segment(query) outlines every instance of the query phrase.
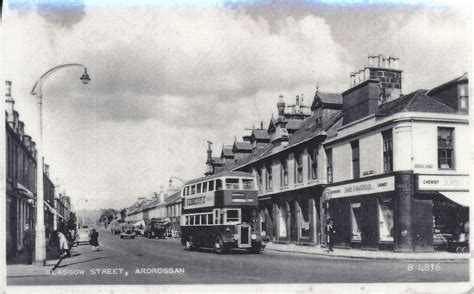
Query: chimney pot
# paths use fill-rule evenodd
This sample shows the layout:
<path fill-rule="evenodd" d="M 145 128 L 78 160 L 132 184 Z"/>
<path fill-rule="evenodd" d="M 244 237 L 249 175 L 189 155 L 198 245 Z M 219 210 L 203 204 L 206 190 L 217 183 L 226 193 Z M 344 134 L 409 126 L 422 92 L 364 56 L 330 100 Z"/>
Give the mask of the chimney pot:
<path fill-rule="evenodd" d="M 8 97 L 12 96 L 11 95 L 11 88 L 12 82 L 7 80 L 6 82 L 5 80 L 6 89 L 6 93 L 4 94 Z"/>
<path fill-rule="evenodd" d="M 356 73 L 352 72 L 350 74 L 351 83 L 350 85 L 351 87 L 355 85 L 356 83 Z"/>

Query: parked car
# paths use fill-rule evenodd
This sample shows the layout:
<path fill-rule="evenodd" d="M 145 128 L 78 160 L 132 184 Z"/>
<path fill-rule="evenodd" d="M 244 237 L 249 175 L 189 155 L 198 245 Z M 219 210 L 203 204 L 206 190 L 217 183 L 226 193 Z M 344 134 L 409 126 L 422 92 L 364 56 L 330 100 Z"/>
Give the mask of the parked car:
<path fill-rule="evenodd" d="M 127 238 L 134 239 L 136 237 L 136 233 L 133 228 L 134 227 L 129 225 L 125 225 L 123 226 L 122 227 L 122 231 L 120 233 L 120 238 L 122 239 Z"/>
<path fill-rule="evenodd" d="M 90 233 L 88 228 L 84 228 L 84 227 L 80 229 L 79 229 L 77 233 L 75 243 L 78 245 L 82 243 L 89 243 L 90 239 Z"/>

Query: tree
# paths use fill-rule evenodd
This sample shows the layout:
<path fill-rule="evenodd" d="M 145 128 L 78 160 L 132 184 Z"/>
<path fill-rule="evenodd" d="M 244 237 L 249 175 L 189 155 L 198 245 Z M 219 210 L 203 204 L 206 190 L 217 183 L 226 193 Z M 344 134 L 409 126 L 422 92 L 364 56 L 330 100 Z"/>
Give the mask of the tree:
<path fill-rule="evenodd" d="M 120 210 L 120 212 L 121 220 L 125 220 L 126 216 L 126 209 L 124 208 Z"/>
<path fill-rule="evenodd" d="M 112 208 L 107 208 L 109 209 L 102 209 L 101 214 L 98 221 L 101 222 L 105 221 L 106 223 L 110 223 L 113 219 L 115 214 L 116 215 L 118 213 L 117 210 L 116 210 Z"/>

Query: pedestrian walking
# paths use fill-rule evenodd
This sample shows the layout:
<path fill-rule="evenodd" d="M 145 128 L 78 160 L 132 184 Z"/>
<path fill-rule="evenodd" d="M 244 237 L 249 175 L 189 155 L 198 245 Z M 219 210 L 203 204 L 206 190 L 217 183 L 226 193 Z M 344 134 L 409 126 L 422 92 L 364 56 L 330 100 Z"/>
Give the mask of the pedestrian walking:
<path fill-rule="evenodd" d="M 94 229 L 93 228 L 90 237 L 90 245 L 92 246 L 93 250 L 94 251 L 98 251 L 99 245 L 98 239 L 99 235 L 97 231 Z"/>
<path fill-rule="evenodd" d="M 59 250 L 61 253 L 61 257 L 71 257 L 70 250 L 67 238 L 66 237 L 61 231 L 58 231 L 57 233 L 59 246 Z"/>
<path fill-rule="evenodd" d="M 26 230 L 24 231 L 23 244 L 24 248 L 27 255 L 27 264 L 32 264 L 33 260 L 33 259 L 34 239 L 32 230 L 30 228 L 29 224 L 25 224 L 24 229 Z"/>
<path fill-rule="evenodd" d="M 326 227 L 328 252 L 331 251 L 333 251 L 333 248 L 336 231 L 334 227 L 333 222 L 332 220 L 329 220 Z"/>

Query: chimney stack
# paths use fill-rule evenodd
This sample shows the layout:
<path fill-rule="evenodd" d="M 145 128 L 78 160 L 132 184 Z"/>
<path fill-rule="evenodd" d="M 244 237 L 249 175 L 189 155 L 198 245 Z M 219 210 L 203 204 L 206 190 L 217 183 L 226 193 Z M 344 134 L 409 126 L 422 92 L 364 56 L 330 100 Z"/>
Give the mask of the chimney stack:
<path fill-rule="evenodd" d="M 283 117 L 284 115 L 285 106 L 285 102 L 283 100 L 283 95 L 279 95 L 279 100 L 277 104 L 278 112 L 279 117 Z"/>
<path fill-rule="evenodd" d="M 49 164 L 44 164 L 44 172 L 47 177 L 49 177 L 49 166 L 50 168 Z"/>
<path fill-rule="evenodd" d="M 15 102 L 12 96 L 11 95 L 11 81 L 5 81 L 5 85 L 6 91 L 5 96 L 6 96 L 5 100 L 6 104 L 6 109 L 7 121 L 13 128 L 14 120 L 14 104 Z"/>

